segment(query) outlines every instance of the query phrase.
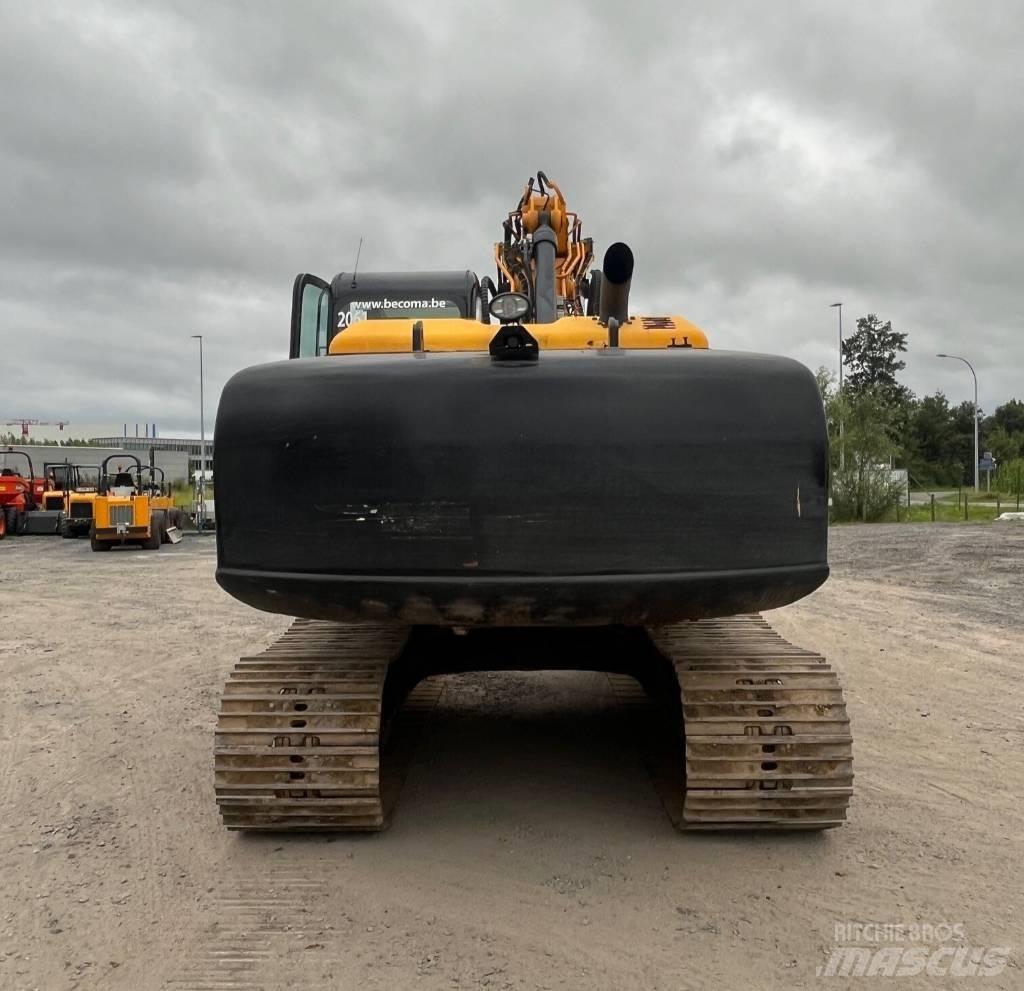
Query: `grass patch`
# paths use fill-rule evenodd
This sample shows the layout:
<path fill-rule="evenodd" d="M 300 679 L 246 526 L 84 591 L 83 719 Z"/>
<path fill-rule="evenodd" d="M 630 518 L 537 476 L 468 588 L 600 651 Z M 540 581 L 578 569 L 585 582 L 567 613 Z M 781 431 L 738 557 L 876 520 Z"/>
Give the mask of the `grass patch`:
<path fill-rule="evenodd" d="M 997 518 L 995 503 L 990 504 L 968 503 L 968 515 L 965 521 L 963 507 L 936 500 L 935 507 L 935 522 L 962 522 L 966 521 L 991 522 Z M 932 510 L 929 504 L 899 507 L 899 520 L 906 522 L 932 522 Z M 890 518 L 894 521 L 896 517 L 895 506 Z M 1001 511 L 1011 507 L 1003 506 Z"/>
<path fill-rule="evenodd" d="M 998 502 L 1004 510 L 1014 511 L 1018 511 L 1018 500 L 1021 506 L 1024 506 L 1024 494 L 1019 498 L 1016 494 L 998 493 L 994 491 L 990 493 L 981 493 L 970 498 L 987 503 L 994 503 Z"/>
<path fill-rule="evenodd" d="M 936 499 L 934 507 L 934 522 L 952 523 L 959 522 L 991 522 L 997 519 L 1000 513 L 1015 510 L 1015 505 L 1005 501 L 997 508 L 995 502 L 968 502 L 968 514 L 965 519 L 963 506 Z M 883 519 L 876 521 L 882 523 L 902 522 L 921 523 L 933 522 L 931 505 L 927 503 L 908 506 L 902 502 L 898 509 L 894 504 Z M 852 524 L 867 525 L 859 520 L 850 520 Z M 839 525 L 838 522 L 830 519 L 830 525 Z"/>
<path fill-rule="evenodd" d="M 193 508 L 195 497 L 192 489 L 188 487 L 173 488 L 172 495 L 174 505 L 179 508 L 190 510 Z M 212 500 L 214 497 L 212 485 L 207 485 L 205 492 L 205 496 L 207 500 Z"/>

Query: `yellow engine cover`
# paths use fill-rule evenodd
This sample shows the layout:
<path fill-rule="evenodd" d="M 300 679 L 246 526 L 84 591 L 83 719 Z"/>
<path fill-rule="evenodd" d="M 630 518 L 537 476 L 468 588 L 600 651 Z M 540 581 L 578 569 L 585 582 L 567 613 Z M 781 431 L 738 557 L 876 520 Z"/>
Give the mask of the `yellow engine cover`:
<path fill-rule="evenodd" d="M 486 352 L 500 325 L 459 318 L 438 318 L 415 321 L 404 319 L 358 321 L 336 335 L 329 348 L 329 354 L 378 353 L 401 353 L 419 350 L 438 352 L 471 351 Z M 661 349 L 672 347 L 708 348 L 708 341 L 704 332 L 681 316 L 634 316 L 619 328 L 619 347 L 625 349 Z M 608 330 L 594 317 L 562 317 L 553 323 L 523 325 L 537 341 L 541 351 L 602 349 L 610 346 Z M 417 324 L 422 328 L 422 343 L 418 339 Z"/>

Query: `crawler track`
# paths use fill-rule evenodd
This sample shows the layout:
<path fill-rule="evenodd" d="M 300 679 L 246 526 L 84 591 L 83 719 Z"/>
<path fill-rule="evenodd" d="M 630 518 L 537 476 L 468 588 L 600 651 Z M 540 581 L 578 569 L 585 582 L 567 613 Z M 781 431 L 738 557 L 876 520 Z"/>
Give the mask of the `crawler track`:
<path fill-rule="evenodd" d="M 385 827 L 398 793 L 420 717 L 431 709 L 440 693 L 436 680 L 422 682 L 408 695 L 395 662 L 406 642 L 406 630 L 389 627 L 354 626 L 297 620 L 281 639 L 259 655 L 240 659 L 224 688 L 215 741 L 215 791 L 224 824 L 231 829 L 288 831 L 339 830 L 377 831 Z M 400 734 L 389 735 L 392 717 L 400 706 L 405 709 Z"/>
<path fill-rule="evenodd" d="M 685 762 L 681 809 L 676 802 L 665 804 L 680 830 L 724 830 L 828 829 L 843 824 L 852 791 L 852 738 L 842 689 L 835 673 L 821 656 L 788 643 L 759 615 L 677 624 L 651 633 L 655 647 L 673 662 L 680 688 L 685 739 Z"/>
<path fill-rule="evenodd" d="M 786 642 L 758 615 L 677 624 L 651 631 L 620 656 L 603 659 L 615 695 L 636 711 L 648 730 L 655 725 L 652 771 L 668 814 L 680 830 L 729 830 L 828 829 L 842 824 L 852 792 L 852 739 L 842 689 L 834 672 L 821 656 Z M 435 676 L 417 683 L 418 676 L 444 671 L 444 659 L 416 645 L 408 630 L 391 626 L 356 626 L 299 620 L 264 653 L 240 659 L 225 687 L 214 745 L 216 798 L 226 827 L 247 830 L 381 830 L 388 824 L 423 718 L 437 702 L 443 682 Z M 622 671 L 641 677 L 653 698 L 648 698 L 638 682 Z M 649 720 L 652 703 L 665 718 Z"/>

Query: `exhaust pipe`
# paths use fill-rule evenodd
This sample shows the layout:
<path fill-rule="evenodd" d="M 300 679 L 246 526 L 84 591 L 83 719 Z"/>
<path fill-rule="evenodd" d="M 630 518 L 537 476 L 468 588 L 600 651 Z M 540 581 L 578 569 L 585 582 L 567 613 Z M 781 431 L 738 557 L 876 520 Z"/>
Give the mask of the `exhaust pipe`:
<path fill-rule="evenodd" d="M 607 327 L 609 319 L 614 319 L 619 325 L 628 321 L 628 310 L 629 294 L 634 264 L 633 254 L 628 245 L 622 242 L 616 242 L 607 249 L 603 262 L 599 301 L 599 323 Z"/>
<path fill-rule="evenodd" d="M 553 323 L 557 318 L 555 269 L 557 236 L 550 224 L 550 213 L 543 211 L 533 237 L 533 241 L 536 275 L 535 279 L 534 322 L 539 323 Z"/>

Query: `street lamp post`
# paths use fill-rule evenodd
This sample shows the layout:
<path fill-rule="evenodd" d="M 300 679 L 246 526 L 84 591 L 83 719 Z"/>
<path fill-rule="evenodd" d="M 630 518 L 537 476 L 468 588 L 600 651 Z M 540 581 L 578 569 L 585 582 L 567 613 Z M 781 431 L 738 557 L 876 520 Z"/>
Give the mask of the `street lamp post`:
<path fill-rule="evenodd" d="M 843 377 L 842 332 L 842 323 L 841 319 L 842 307 L 842 302 L 837 302 L 830 305 L 830 308 L 838 308 L 839 328 L 839 387 L 840 401 L 842 401 Z M 840 415 L 839 429 L 840 439 L 840 467 L 842 470 L 845 466 L 845 451 L 843 421 Z"/>
<path fill-rule="evenodd" d="M 842 322 L 841 318 L 842 310 L 842 301 L 831 304 L 830 308 L 838 308 L 839 345 L 839 389 L 842 390 L 843 382 L 843 368 L 842 345 Z"/>
<path fill-rule="evenodd" d="M 205 474 L 206 470 L 205 447 L 204 400 L 203 392 L 204 388 L 203 375 L 203 335 L 196 334 L 191 337 L 199 340 L 200 372 L 200 421 L 201 437 L 200 444 L 201 466 L 199 489 L 199 506 L 197 514 L 197 524 L 201 534 L 205 528 Z"/>
<path fill-rule="evenodd" d="M 963 361 L 970 369 L 974 382 L 974 488 L 977 492 L 980 486 L 979 479 L 979 438 L 978 415 L 978 392 L 977 377 L 974 368 L 968 360 L 960 356 L 942 353 L 936 356 L 940 358 L 949 358 Z"/>

